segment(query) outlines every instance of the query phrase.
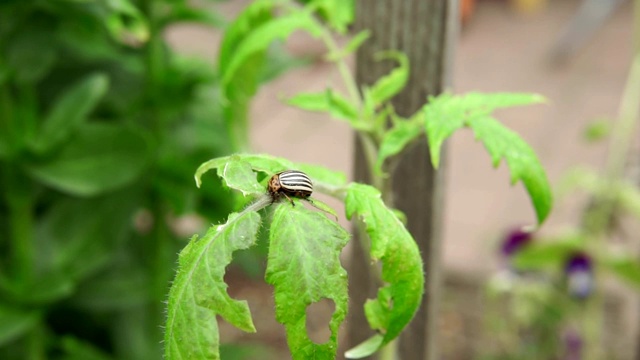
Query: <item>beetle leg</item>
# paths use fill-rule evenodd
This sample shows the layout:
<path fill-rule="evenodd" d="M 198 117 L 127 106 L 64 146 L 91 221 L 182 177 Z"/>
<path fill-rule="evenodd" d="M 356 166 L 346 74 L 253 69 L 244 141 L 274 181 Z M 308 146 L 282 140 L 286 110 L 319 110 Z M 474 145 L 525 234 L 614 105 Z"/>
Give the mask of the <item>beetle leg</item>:
<path fill-rule="evenodd" d="M 292 206 L 296 206 L 295 205 L 293 201 L 287 194 L 283 192 L 282 195 L 284 195 L 289 201 L 292 205 Z"/>

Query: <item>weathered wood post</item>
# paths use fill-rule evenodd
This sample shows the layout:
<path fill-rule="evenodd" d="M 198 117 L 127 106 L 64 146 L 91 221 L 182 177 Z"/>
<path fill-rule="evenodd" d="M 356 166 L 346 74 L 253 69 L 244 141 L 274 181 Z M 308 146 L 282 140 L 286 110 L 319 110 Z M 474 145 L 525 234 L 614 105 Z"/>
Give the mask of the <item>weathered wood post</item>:
<path fill-rule="evenodd" d="M 408 56 L 410 63 L 410 77 L 407 88 L 392 100 L 398 115 L 408 116 L 414 113 L 426 102 L 427 96 L 439 94 L 449 85 L 452 65 L 452 52 L 456 37 L 458 0 L 356 0 L 356 30 L 370 29 L 371 37 L 358 51 L 356 57 L 356 77 L 359 84 L 370 84 L 390 70 L 392 63 L 375 61 L 374 56 L 377 52 L 387 50 L 400 50 Z M 440 243 L 443 208 L 443 177 L 447 162 L 442 159 L 438 172 L 431 167 L 426 141 L 421 141 L 406 152 L 395 172 L 392 191 L 393 205 L 407 215 L 408 229 L 417 241 L 423 257 L 426 283 L 424 300 L 418 314 L 399 340 L 398 356 L 401 360 L 424 359 L 435 360 L 437 352 L 437 300 L 439 292 L 441 272 L 440 258 L 441 248 Z M 369 262 L 361 248 L 353 252 L 350 274 L 351 318 L 348 331 L 349 345 L 356 345 L 371 335 L 361 307 L 367 297 L 374 297 L 376 292 L 370 274 L 364 269 L 369 269 Z M 355 175 L 357 180 L 366 182 L 368 171 L 359 142 L 356 141 Z"/>

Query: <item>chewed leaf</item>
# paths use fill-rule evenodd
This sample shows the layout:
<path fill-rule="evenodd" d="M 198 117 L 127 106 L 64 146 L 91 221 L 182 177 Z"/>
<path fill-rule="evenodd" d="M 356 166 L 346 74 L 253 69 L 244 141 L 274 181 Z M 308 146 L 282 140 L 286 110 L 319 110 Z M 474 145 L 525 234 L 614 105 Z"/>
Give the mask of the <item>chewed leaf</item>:
<path fill-rule="evenodd" d="M 226 292 L 227 285 L 224 281 L 225 268 L 231 262 L 233 251 L 250 248 L 256 241 L 256 235 L 260 225 L 260 216 L 255 212 L 250 211 L 242 214 L 231 214 L 226 224 L 213 226 L 201 240 L 195 236 L 180 254 L 178 272 L 170 290 L 165 333 L 165 358 L 170 359 L 219 359 L 219 336 L 216 315 L 220 315 L 229 323 L 247 332 L 255 332 L 247 302 L 232 299 Z"/>
<path fill-rule="evenodd" d="M 362 356 L 367 356 L 396 338 L 414 316 L 420 304 L 424 288 L 424 276 L 422 270 L 422 260 L 416 243 L 401 221 L 397 218 L 393 210 L 386 207 L 381 198 L 379 190 L 367 185 L 352 183 L 348 188 L 345 204 L 348 219 L 356 216 L 362 221 L 371 240 L 370 255 L 373 260 L 378 260 L 382 262 L 382 280 L 387 284 L 379 290 L 377 299 L 368 301 L 364 309 L 371 327 L 377 330 L 384 335 L 377 348 L 364 347 L 372 352 L 364 355 L 360 347 L 357 353 Z"/>
<path fill-rule="evenodd" d="M 521 180 L 529 194 L 536 212 L 538 223 L 541 224 L 547 217 L 551 209 L 553 200 L 551 188 L 543 168 L 531 147 L 514 132 L 506 128 L 495 120 L 489 117 L 478 117 L 469 121 L 469 125 L 473 130 L 478 140 L 482 141 L 493 160 L 493 165 L 497 167 L 503 157 L 510 168 L 512 184 Z"/>
<path fill-rule="evenodd" d="M 498 166 L 501 159 L 505 158 L 509 166 L 513 183 L 522 180 L 534 205 L 539 225 L 545 220 L 551 210 L 552 202 L 551 190 L 544 170 L 534 152 L 517 134 L 506 128 L 489 115 L 496 109 L 544 102 L 543 96 L 533 94 L 507 93 L 484 94 L 480 93 L 470 93 L 460 96 L 445 94 L 431 98 L 422 110 L 430 149 L 432 164 L 437 168 L 439 164 L 441 146 L 443 142 L 457 130 L 464 126 L 472 128 L 478 140 L 482 141 L 493 159 L 494 166 Z"/>
<path fill-rule="evenodd" d="M 335 359 L 337 350 L 337 335 L 339 327 L 346 315 L 348 295 L 347 290 L 347 274 L 341 265 L 339 257 L 342 250 L 349 240 L 349 234 L 339 225 L 322 214 L 305 208 L 300 202 L 296 200 L 297 206 L 292 206 L 288 203 L 281 203 L 275 210 L 269 238 L 270 244 L 266 277 L 266 281 L 275 287 L 276 319 L 285 326 L 289 345 L 293 359 Z M 327 343 L 317 344 L 309 338 L 306 328 L 306 310 L 309 305 L 328 298 L 336 305 L 329 324 L 331 335 Z"/>
<path fill-rule="evenodd" d="M 241 191 L 243 195 L 259 195 L 265 192 L 265 188 L 259 184 L 256 178 L 256 174 L 251 167 L 249 163 L 239 160 L 233 159 L 233 158 L 223 166 L 218 168 L 218 175 L 225 180 L 225 183 L 231 188 Z"/>
<path fill-rule="evenodd" d="M 331 187 L 345 186 L 346 182 L 346 176 L 342 173 L 329 170 L 323 167 L 306 164 L 297 164 L 285 159 L 262 154 L 236 154 L 234 155 L 212 159 L 202 164 L 197 170 L 195 174 L 195 180 L 198 187 L 201 185 L 201 177 L 210 170 L 224 167 L 228 163 L 232 161 L 239 161 L 248 163 L 253 170 L 265 173 L 271 175 L 281 171 L 290 169 L 303 171 L 310 177 L 315 184 L 319 183 Z M 228 184 L 229 187 L 234 187 Z"/>

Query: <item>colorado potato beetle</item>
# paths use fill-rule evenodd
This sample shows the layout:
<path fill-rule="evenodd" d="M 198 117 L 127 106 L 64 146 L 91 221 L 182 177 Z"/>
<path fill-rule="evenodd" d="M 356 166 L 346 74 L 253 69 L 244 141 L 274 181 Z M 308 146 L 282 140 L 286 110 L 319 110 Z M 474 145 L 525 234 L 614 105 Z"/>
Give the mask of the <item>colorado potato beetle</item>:
<path fill-rule="evenodd" d="M 293 170 L 287 170 L 274 174 L 269 181 L 267 189 L 272 198 L 272 202 L 277 201 L 281 196 L 285 196 L 294 206 L 293 200 L 289 196 L 306 199 L 313 193 L 313 186 L 309 177 L 304 172 Z"/>

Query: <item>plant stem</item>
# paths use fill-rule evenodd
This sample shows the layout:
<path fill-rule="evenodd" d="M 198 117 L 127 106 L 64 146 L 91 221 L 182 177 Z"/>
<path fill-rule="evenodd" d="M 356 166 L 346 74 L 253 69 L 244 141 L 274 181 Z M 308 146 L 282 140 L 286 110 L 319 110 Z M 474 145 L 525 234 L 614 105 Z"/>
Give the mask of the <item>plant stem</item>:
<path fill-rule="evenodd" d="M 358 88 L 356 84 L 355 78 L 348 66 L 343 57 L 339 57 L 335 62 L 342 79 L 346 87 L 352 102 L 356 104 L 359 108 L 362 102 Z M 339 48 L 334 39 L 329 32 L 325 29 L 322 34 L 321 37 L 328 49 L 330 54 L 339 54 Z"/>

